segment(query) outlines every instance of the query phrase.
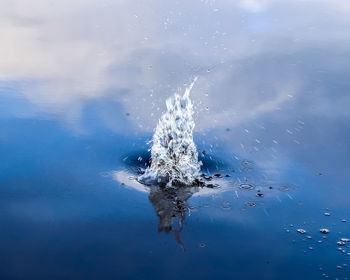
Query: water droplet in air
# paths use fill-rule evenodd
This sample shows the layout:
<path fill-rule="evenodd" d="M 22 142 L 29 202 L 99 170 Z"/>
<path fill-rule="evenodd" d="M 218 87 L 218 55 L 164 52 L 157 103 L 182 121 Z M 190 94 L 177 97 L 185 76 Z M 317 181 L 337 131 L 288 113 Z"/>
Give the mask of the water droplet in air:
<path fill-rule="evenodd" d="M 341 238 L 340 240 L 344 242 L 350 242 L 350 239 L 348 238 Z"/>
<path fill-rule="evenodd" d="M 320 232 L 324 234 L 328 234 L 330 231 L 330 230 L 326 228 L 322 228 L 321 227 Z"/>
<path fill-rule="evenodd" d="M 346 243 L 342 241 L 338 241 L 337 244 L 339 246 L 344 246 L 345 244 Z"/>
<path fill-rule="evenodd" d="M 327 212 L 323 214 L 326 216 L 331 216 L 331 214 Z"/>
<path fill-rule="evenodd" d="M 206 244 L 204 243 L 200 243 L 199 246 L 201 248 L 205 248 L 206 246 Z"/>
<path fill-rule="evenodd" d="M 297 233 L 298 232 L 302 234 L 305 234 L 307 232 L 305 231 L 307 230 L 303 229 L 299 228 L 301 229 L 297 229 Z"/>

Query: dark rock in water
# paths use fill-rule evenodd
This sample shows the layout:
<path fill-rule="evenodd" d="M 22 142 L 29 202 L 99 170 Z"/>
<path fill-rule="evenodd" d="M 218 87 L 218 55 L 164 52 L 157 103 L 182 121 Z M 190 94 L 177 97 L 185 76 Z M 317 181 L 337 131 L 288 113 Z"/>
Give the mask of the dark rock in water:
<path fill-rule="evenodd" d="M 203 173 L 199 176 L 203 177 L 207 176 Z"/>
<path fill-rule="evenodd" d="M 265 195 L 262 193 L 257 193 L 257 197 L 263 197 Z"/>
<path fill-rule="evenodd" d="M 225 177 L 230 177 L 230 175 L 228 174 L 226 174 Z"/>
<path fill-rule="evenodd" d="M 216 184 L 215 184 L 207 184 L 206 187 L 211 188 L 216 188 L 220 186 Z"/>
<path fill-rule="evenodd" d="M 274 188 L 271 186 L 269 186 L 270 191 L 272 189 Z"/>
<path fill-rule="evenodd" d="M 203 178 L 207 181 L 211 181 L 212 180 L 212 176 L 208 176 Z"/>
<path fill-rule="evenodd" d="M 202 181 L 198 179 L 195 179 L 193 183 L 193 186 L 205 186 L 205 182 Z"/>
<path fill-rule="evenodd" d="M 218 174 L 214 174 L 214 177 L 218 178 L 222 178 L 223 176 L 221 174 L 217 173 Z"/>

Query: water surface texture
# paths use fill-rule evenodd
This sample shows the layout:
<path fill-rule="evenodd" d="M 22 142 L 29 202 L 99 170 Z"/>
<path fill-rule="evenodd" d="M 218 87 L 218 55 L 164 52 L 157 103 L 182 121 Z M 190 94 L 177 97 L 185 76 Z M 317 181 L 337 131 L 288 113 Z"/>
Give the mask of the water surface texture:
<path fill-rule="evenodd" d="M 324 279 L 350 279 L 350 46 L 350 3 L 342 0 L 298 1 L 284 0 L 122 1 L 48 1 L 0 0 L 0 279 Z M 166 110 L 165 101 L 176 93 L 183 94 L 195 77 L 199 77 L 191 90 L 195 126 L 193 135 L 204 178 L 212 186 L 175 189 L 143 185 L 136 180 L 150 163 L 149 143 L 159 119 Z"/>

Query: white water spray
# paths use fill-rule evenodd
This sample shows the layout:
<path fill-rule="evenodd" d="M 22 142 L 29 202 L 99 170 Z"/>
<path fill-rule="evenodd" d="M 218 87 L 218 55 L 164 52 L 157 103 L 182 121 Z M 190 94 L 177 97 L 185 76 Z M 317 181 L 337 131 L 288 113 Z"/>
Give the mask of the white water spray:
<path fill-rule="evenodd" d="M 166 100 L 167 111 L 161 117 L 155 130 L 152 141 L 151 156 L 151 166 L 147 168 L 144 174 L 139 177 L 139 181 L 146 184 L 163 184 L 167 186 L 175 185 L 192 185 L 198 177 L 201 164 L 198 160 L 198 153 L 193 138 L 193 131 L 195 124 L 193 118 L 193 106 L 189 96 L 191 90 L 197 78 L 196 77 L 189 87 L 187 87 L 183 96 L 176 94 L 172 97 Z"/>

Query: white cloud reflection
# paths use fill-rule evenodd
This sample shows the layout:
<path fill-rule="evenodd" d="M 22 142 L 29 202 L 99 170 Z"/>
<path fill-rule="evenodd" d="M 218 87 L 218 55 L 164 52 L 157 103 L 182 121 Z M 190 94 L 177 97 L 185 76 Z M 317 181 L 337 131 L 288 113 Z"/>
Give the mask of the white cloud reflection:
<path fill-rule="evenodd" d="M 323 61 L 324 49 L 335 53 L 347 49 L 350 44 L 350 4 L 346 1 L 268 1 L 245 0 L 241 1 L 191 1 L 183 2 L 161 1 L 55 1 L 37 0 L 33 1 L 1 0 L 0 5 L 0 78 L 2 82 L 20 82 L 22 95 L 41 110 L 53 113 L 68 121 L 79 119 L 85 103 L 95 99 L 108 98 L 122 104 L 126 112 L 130 112 L 130 119 L 143 130 L 152 130 L 164 106 L 164 100 L 194 75 L 199 75 L 199 83 L 193 91 L 193 98 L 197 106 L 197 129 L 209 129 L 219 126 L 233 126 L 249 119 L 258 119 L 263 115 L 280 109 L 289 104 L 291 95 L 295 100 L 304 94 L 303 90 L 312 82 L 311 72 L 305 72 L 305 63 L 314 52 Z M 324 71 L 344 66 L 338 61 L 320 62 L 319 69 Z M 323 115 L 323 107 L 330 102 L 326 96 L 313 112 Z"/>

